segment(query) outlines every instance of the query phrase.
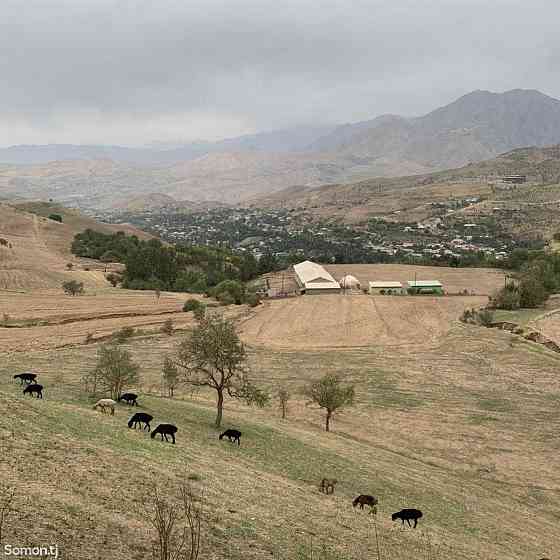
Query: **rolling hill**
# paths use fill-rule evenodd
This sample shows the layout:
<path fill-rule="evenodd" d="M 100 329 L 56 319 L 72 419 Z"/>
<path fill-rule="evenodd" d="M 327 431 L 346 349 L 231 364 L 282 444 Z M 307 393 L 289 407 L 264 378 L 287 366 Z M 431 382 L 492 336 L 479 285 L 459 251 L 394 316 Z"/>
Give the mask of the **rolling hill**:
<path fill-rule="evenodd" d="M 149 235 L 131 226 L 125 224 L 115 225 L 99 223 L 76 212 L 49 203 L 25 203 L 14 206 L 0 203 L 0 237 L 7 243 L 0 246 L 0 290 L 25 290 L 41 288 L 60 288 L 62 282 L 73 279 L 84 283 L 85 287 L 102 287 L 108 285 L 103 272 L 103 267 L 99 262 L 75 258 L 70 251 L 70 246 L 75 235 L 88 228 L 107 233 L 122 231 L 146 239 Z M 47 217 L 52 213 L 60 214 L 63 218 L 62 224 Z M 71 270 L 67 269 L 67 262 L 71 262 L 76 266 Z"/>
<path fill-rule="evenodd" d="M 432 203 L 445 202 L 466 197 L 480 196 L 486 199 L 486 206 L 493 207 L 492 200 L 505 208 L 511 207 L 519 214 L 517 222 L 523 222 L 523 213 L 527 211 L 547 211 L 547 223 L 546 227 L 533 217 L 526 220 L 527 227 L 538 226 L 541 230 L 552 231 L 560 222 L 559 218 L 554 218 L 555 204 L 560 198 L 557 186 L 560 182 L 560 145 L 543 148 L 521 148 L 503 154 L 495 158 L 455 169 L 414 176 L 391 178 L 378 178 L 354 183 L 330 185 L 315 187 L 293 187 L 247 201 L 246 205 L 254 207 L 298 209 L 323 218 L 340 218 L 348 222 L 360 223 L 373 216 L 378 216 L 401 221 L 415 221 L 429 218 L 434 211 Z M 492 183 L 507 174 L 526 175 L 528 184 L 509 191 L 493 190 Z M 476 207 L 482 209 L 484 205 Z"/>
<path fill-rule="evenodd" d="M 107 209 L 119 203 L 118 198 L 157 193 L 181 200 L 235 203 L 295 186 L 312 187 L 335 183 L 350 183 L 377 177 L 394 177 L 425 174 L 487 160 L 505 152 L 529 146 L 538 148 L 560 143 L 560 101 L 533 90 L 513 90 L 503 93 L 476 91 L 423 116 L 411 118 L 394 115 L 385 115 L 368 121 L 338 126 L 310 126 L 245 136 L 212 143 L 199 142 L 169 149 L 74 146 L 19 146 L 0 150 L 0 197 L 17 196 L 55 200 L 80 207 Z"/>

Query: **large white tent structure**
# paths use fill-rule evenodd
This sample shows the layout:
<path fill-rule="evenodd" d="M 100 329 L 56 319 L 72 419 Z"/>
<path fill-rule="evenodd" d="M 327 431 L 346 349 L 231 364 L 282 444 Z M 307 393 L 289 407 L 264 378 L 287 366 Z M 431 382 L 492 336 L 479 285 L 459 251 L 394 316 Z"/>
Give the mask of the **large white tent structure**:
<path fill-rule="evenodd" d="M 304 261 L 293 266 L 298 285 L 300 289 L 301 293 L 310 294 L 340 293 L 340 285 L 325 268 L 318 264 L 311 261 Z"/>

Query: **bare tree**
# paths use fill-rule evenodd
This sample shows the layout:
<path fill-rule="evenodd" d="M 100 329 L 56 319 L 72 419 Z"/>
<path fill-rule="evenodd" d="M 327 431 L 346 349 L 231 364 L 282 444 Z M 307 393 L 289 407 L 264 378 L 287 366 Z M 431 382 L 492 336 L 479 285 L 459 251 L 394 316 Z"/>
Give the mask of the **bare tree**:
<path fill-rule="evenodd" d="M 150 499 L 152 506 L 146 517 L 156 532 L 157 538 L 153 548 L 153 559 L 158 560 L 196 560 L 199 556 L 201 545 L 203 510 L 203 498 L 194 494 L 191 487 L 187 484 L 183 483 L 179 490 L 179 503 L 174 503 L 160 495 L 158 488 L 154 485 Z"/>
<path fill-rule="evenodd" d="M 355 391 L 354 387 L 349 385 L 347 386 L 342 385 L 342 377 L 334 374 L 328 374 L 320 379 L 312 382 L 305 388 L 304 393 L 309 399 L 309 404 L 315 404 L 326 410 L 326 423 L 325 428 L 327 432 L 330 431 L 330 422 L 333 414 L 339 410 L 346 406 L 350 406 L 354 403 Z"/>
<path fill-rule="evenodd" d="M 163 364 L 162 373 L 163 381 L 168 392 L 168 396 L 172 398 L 174 395 L 174 391 L 179 383 L 179 374 L 178 369 L 176 365 L 172 359 L 168 356 L 166 356 Z"/>
<path fill-rule="evenodd" d="M 289 392 L 286 388 L 281 388 L 278 392 L 279 406 L 281 410 L 282 414 L 282 419 L 286 419 L 288 408 L 288 404 L 291 396 Z"/>
<path fill-rule="evenodd" d="M 220 314 L 209 314 L 200 318 L 191 333 L 180 345 L 178 349 L 176 363 L 183 371 L 183 379 L 186 384 L 198 387 L 208 387 L 216 391 L 217 397 L 217 413 L 215 423 L 216 427 L 220 428 L 223 415 L 224 401 L 226 394 L 231 397 L 245 400 L 249 404 L 255 404 L 263 407 L 269 400 L 268 394 L 255 386 L 247 377 L 245 349 L 237 334 L 233 322 L 226 319 Z"/>

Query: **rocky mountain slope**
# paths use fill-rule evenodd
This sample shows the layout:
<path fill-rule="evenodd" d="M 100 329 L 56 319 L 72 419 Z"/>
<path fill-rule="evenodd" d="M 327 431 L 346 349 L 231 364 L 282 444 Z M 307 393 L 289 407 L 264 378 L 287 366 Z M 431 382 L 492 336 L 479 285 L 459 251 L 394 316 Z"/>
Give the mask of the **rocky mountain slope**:
<path fill-rule="evenodd" d="M 422 117 L 410 118 L 388 115 L 371 120 L 337 127 L 304 127 L 240 137 L 215 143 L 194 143 L 170 150 L 136 149 L 108 147 L 16 147 L 0 151 L 0 182 L 0 197 L 53 198 L 57 201 L 82 207 L 107 209 L 120 204 L 123 198 L 158 193 L 180 200 L 234 203 L 297 186 L 306 188 L 335 183 L 350 183 L 377 177 L 420 175 L 490 159 L 503 152 L 528 146 L 541 147 L 560 143 L 560 101 L 533 90 L 513 90 L 500 94 L 483 91 L 473 92 Z M 45 163 L 47 157 L 56 157 L 57 161 Z"/>

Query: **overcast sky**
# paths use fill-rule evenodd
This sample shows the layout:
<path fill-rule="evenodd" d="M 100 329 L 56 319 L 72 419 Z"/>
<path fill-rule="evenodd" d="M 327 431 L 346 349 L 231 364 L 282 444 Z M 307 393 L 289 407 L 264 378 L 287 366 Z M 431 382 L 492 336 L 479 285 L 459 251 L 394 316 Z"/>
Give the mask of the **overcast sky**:
<path fill-rule="evenodd" d="M 560 98 L 560 2 L 547 0 L 241 0 L 0 0 L 0 146 L 27 143 L 94 143 L 139 145 L 147 142 L 226 138 L 243 133 L 310 123 L 353 122 L 386 113 L 413 115 L 425 113 L 477 88 L 498 91 L 521 87 L 539 90 Z"/>

